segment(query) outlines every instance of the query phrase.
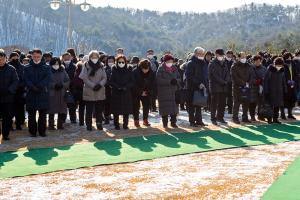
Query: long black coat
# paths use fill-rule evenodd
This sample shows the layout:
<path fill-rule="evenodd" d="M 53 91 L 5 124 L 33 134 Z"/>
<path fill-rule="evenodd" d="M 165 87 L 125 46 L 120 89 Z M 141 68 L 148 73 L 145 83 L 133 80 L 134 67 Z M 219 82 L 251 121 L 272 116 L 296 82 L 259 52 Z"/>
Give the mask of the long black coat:
<path fill-rule="evenodd" d="M 28 91 L 26 97 L 26 106 L 27 110 L 47 110 L 49 107 L 49 86 L 51 73 L 50 71 L 50 67 L 43 62 L 36 64 L 32 61 L 31 60 L 30 64 L 25 67 L 24 72 L 24 77 L 25 85 Z M 40 91 L 36 93 L 33 89 L 33 85 L 34 86 L 40 89 Z"/>
<path fill-rule="evenodd" d="M 146 91 L 148 94 L 148 96 L 151 96 L 153 91 L 153 87 L 155 79 L 155 75 L 151 68 L 146 74 L 138 67 L 133 70 L 134 84 L 132 90 L 133 98 L 138 97 L 142 95 L 143 91 Z"/>
<path fill-rule="evenodd" d="M 208 73 L 209 85 L 209 89 L 210 93 L 227 93 L 228 91 L 228 84 L 230 81 L 230 72 L 223 62 L 223 63 L 219 61 L 215 58 L 216 59 L 212 60 L 208 66 Z"/>
<path fill-rule="evenodd" d="M 16 70 L 19 80 L 14 100 L 15 103 L 19 103 L 24 104 L 25 102 L 24 94 L 25 92 L 24 74 L 24 65 L 22 64 L 18 61 L 19 62 L 9 62 L 8 64 L 12 65 Z"/>
<path fill-rule="evenodd" d="M 111 113 L 120 115 L 125 114 L 132 114 L 133 112 L 132 95 L 131 90 L 133 86 L 134 82 L 132 71 L 126 67 L 125 68 L 113 67 L 111 77 L 109 83 L 112 89 L 111 102 Z M 126 90 L 120 90 L 120 88 L 124 88 Z"/>
<path fill-rule="evenodd" d="M 18 84 L 18 76 L 16 71 L 14 67 L 10 65 L 6 64 L 2 67 L 0 67 L 0 103 L 13 103 L 14 101 L 14 95 L 16 92 L 16 91 Z"/>
<path fill-rule="evenodd" d="M 266 67 L 262 65 L 258 67 L 257 67 L 253 65 L 253 83 L 252 81 L 250 92 L 251 90 L 250 98 L 250 102 L 253 103 L 257 102 L 262 95 L 259 94 L 259 88 L 260 86 L 263 87 L 264 79 L 265 75 L 267 71 L 267 69 Z"/>
<path fill-rule="evenodd" d="M 242 63 L 238 61 L 239 62 L 234 63 L 231 69 L 231 73 L 233 89 L 233 96 L 237 99 L 240 95 L 241 97 L 240 88 L 246 86 L 247 81 L 250 85 L 252 83 L 253 79 L 252 74 L 253 76 L 253 69 L 249 63 Z"/>
<path fill-rule="evenodd" d="M 104 67 L 106 73 L 107 79 L 107 84 L 105 86 L 106 98 L 106 102 L 110 102 L 111 100 L 111 96 L 112 90 L 110 86 L 110 82 L 112 71 L 112 67 L 106 66 L 105 65 L 105 69 Z"/>
<path fill-rule="evenodd" d="M 197 57 L 193 56 L 191 60 L 187 63 L 186 72 L 185 71 L 186 77 L 186 87 L 185 87 L 189 92 L 189 96 L 188 98 L 189 102 L 192 102 L 193 96 L 193 94 L 195 90 L 199 90 L 199 86 L 200 84 L 204 84 L 207 89 L 208 87 L 208 67 L 207 63 L 203 60 L 199 60 Z"/>
<path fill-rule="evenodd" d="M 291 64 L 290 66 L 286 64 L 284 67 L 285 80 L 287 85 L 287 93 L 284 97 L 284 106 L 287 107 L 294 107 L 297 100 L 298 83 L 297 70 L 295 65 Z M 289 86 L 288 83 L 289 80 L 291 80 L 295 81 L 295 83 L 294 87 Z M 288 67 L 291 67 L 291 71 L 290 73 L 290 68 Z"/>
<path fill-rule="evenodd" d="M 287 88 L 285 79 L 284 70 L 283 68 L 278 71 L 273 65 L 270 65 L 265 75 L 264 82 L 264 91 L 265 101 L 271 105 L 275 107 L 279 107 L 284 105 L 284 96 L 287 92 Z"/>

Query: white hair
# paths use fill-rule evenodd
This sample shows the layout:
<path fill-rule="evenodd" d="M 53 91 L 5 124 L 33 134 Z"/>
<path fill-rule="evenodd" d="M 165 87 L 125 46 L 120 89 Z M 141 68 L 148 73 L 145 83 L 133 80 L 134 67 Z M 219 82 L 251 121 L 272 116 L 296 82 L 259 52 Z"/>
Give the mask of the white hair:
<path fill-rule="evenodd" d="M 100 58 L 99 52 L 97 50 L 94 50 L 90 51 L 88 55 L 89 59 L 94 55 L 97 55 L 98 58 Z"/>
<path fill-rule="evenodd" d="M 205 51 L 205 49 L 201 47 L 197 47 L 194 49 L 194 53 L 198 53 L 199 52 L 204 53 Z"/>

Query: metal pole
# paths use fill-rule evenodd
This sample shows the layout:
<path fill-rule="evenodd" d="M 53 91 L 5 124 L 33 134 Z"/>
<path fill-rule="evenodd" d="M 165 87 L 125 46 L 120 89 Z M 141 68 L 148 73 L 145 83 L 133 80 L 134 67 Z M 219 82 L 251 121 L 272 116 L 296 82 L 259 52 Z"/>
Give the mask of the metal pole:
<path fill-rule="evenodd" d="M 67 37 L 67 48 L 73 47 L 72 46 L 72 23 L 71 19 L 72 20 L 71 18 L 72 14 L 71 16 L 72 12 L 71 13 L 72 8 L 72 0 L 68 0 L 68 22 Z"/>

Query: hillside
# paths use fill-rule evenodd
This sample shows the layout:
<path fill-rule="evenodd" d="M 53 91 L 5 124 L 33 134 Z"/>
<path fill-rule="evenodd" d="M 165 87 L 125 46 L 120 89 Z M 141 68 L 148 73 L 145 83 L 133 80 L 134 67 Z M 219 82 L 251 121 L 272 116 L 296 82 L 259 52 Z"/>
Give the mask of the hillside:
<path fill-rule="evenodd" d="M 102 8 L 93 8 L 87 12 L 82 12 L 77 6 L 73 15 L 73 43 L 78 51 L 86 53 L 91 49 L 100 49 L 112 54 L 117 47 L 124 47 L 129 55 L 143 55 L 146 49 L 152 48 L 159 52 L 170 50 L 181 56 L 194 47 L 200 45 L 208 49 L 214 49 L 218 47 L 231 48 L 235 50 L 245 49 L 253 52 L 259 49 L 268 49 L 272 51 L 277 51 L 282 48 L 293 50 L 300 46 L 300 7 L 289 7 L 251 4 L 221 12 L 208 14 L 204 13 L 176 13 L 172 12 L 162 13 L 144 10 L 120 9 L 110 7 Z M 16 45 L 26 48 L 40 47 L 46 50 L 51 50 L 58 54 L 63 52 L 66 48 L 67 10 L 63 7 L 57 11 L 51 10 L 48 4 L 48 0 L 0 0 L 0 47 Z"/>

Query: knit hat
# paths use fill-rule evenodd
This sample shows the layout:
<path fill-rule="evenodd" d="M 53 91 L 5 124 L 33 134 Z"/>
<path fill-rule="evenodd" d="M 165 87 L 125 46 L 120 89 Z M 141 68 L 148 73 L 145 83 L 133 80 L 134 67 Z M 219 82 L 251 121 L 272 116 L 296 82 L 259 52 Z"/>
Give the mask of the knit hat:
<path fill-rule="evenodd" d="M 170 54 L 166 54 L 165 56 L 164 54 L 163 61 L 166 62 L 170 60 L 173 60 L 174 62 L 174 57 L 171 55 Z"/>

